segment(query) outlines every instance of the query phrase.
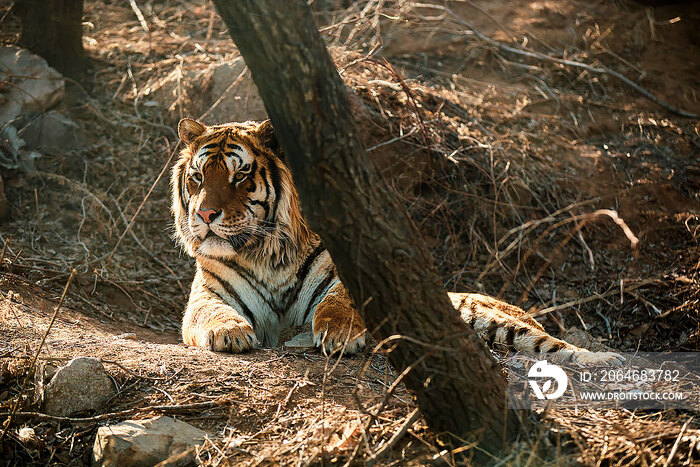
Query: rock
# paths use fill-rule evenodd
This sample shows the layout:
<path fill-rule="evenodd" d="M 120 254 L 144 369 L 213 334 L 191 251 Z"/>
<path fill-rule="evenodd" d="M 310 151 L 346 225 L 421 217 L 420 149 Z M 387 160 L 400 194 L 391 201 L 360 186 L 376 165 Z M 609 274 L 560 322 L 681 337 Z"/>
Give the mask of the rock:
<path fill-rule="evenodd" d="M 36 169 L 36 165 L 34 161 L 42 156 L 36 151 L 27 151 L 25 148 L 27 144 L 19 135 L 19 133 L 14 126 L 7 124 L 0 131 L 0 166 L 6 169 L 14 170 L 19 169 L 23 170 L 27 173 L 33 173 Z"/>
<path fill-rule="evenodd" d="M 292 326 L 282 329 L 277 342 L 283 342 L 285 347 L 296 348 L 306 348 L 308 343 L 307 337 L 311 336 L 312 328 L 312 323 L 309 322 L 299 326 Z M 311 345 L 313 348 L 313 343 Z"/>
<path fill-rule="evenodd" d="M 22 156 L 23 149 L 26 145 L 25 141 L 20 137 L 16 128 L 10 124 L 6 124 L 0 128 L 0 165 L 6 169 L 16 169 L 20 168 L 20 160 Z"/>
<path fill-rule="evenodd" d="M 116 395 L 115 384 L 108 375 L 99 359 L 90 357 L 76 357 L 64 366 L 58 369 L 45 388 L 43 396 L 44 402 L 44 413 L 55 416 L 68 416 L 88 410 L 97 410 L 110 399 Z"/>
<path fill-rule="evenodd" d="M 0 92 L 5 102 L 0 108 L 0 127 L 12 121 L 19 117 L 43 112 L 60 102 L 64 96 L 65 82 L 61 74 L 49 66 L 44 59 L 24 49 L 14 46 L 0 47 L 0 83 L 9 83 L 0 85 Z"/>
<path fill-rule="evenodd" d="M 135 333 L 131 332 L 127 332 L 114 336 L 115 339 L 136 340 L 138 340 L 138 336 Z"/>
<path fill-rule="evenodd" d="M 93 465 L 107 467 L 111 466 L 130 467 L 152 466 L 164 460 L 178 458 L 180 454 L 188 452 L 193 453 L 191 448 L 202 443 L 207 433 L 181 421 L 165 416 L 162 416 L 147 420 L 130 420 L 109 426 L 99 427 L 93 449 Z M 178 459 L 179 463 L 184 460 Z"/>
<path fill-rule="evenodd" d="M 45 147 L 60 151 L 73 149 L 81 141 L 74 123 L 56 112 L 52 112 L 32 120 L 33 116 L 39 114 L 56 105 L 64 98 L 65 82 L 61 74 L 49 66 L 44 59 L 24 49 L 14 46 L 0 47 L 0 125 L 0 165 L 7 169 L 20 169 L 28 173 L 35 171 L 34 160 L 41 154 L 27 150 Z M 24 136 L 32 137 L 31 144 L 27 145 Z M 17 132 L 26 122 L 30 122 L 29 127 Z"/>
<path fill-rule="evenodd" d="M 228 62 L 212 64 L 203 70 L 196 71 L 185 71 L 179 88 L 174 74 L 170 81 L 157 88 L 150 96 L 160 103 L 174 115 L 178 115 L 178 102 L 191 118 L 197 118 L 206 112 L 203 120 L 208 123 L 221 123 L 237 121 L 258 120 L 263 120 L 268 117 L 256 87 L 248 71 L 241 75 L 245 69 L 243 58 L 239 57 Z M 147 101 L 151 105 L 152 100 L 146 100 L 144 106 Z M 179 92 L 184 93 L 181 99 Z"/>
<path fill-rule="evenodd" d="M 219 123 L 236 121 L 259 120 L 265 120 L 267 116 L 262 100 L 253 81 L 249 71 L 246 71 L 238 84 L 231 86 L 244 70 L 245 64 L 242 58 L 238 57 L 234 60 L 211 67 L 211 86 L 209 94 L 212 106 L 221 96 L 225 97 L 212 109 L 207 117 L 207 121 Z"/>
<path fill-rule="evenodd" d="M 155 465 L 155 467 L 193 467 L 197 465 L 195 458 L 196 448 L 191 448 L 186 451 L 174 454 L 162 461 Z"/>
<path fill-rule="evenodd" d="M 291 339 L 285 342 L 283 346 L 290 348 L 311 348 L 315 347 L 313 339 L 311 332 L 305 332 L 295 336 Z"/>
<path fill-rule="evenodd" d="M 21 131 L 21 135 L 29 149 L 42 149 L 60 153 L 73 150 L 83 146 L 85 139 L 85 134 L 76 123 L 58 111 L 52 110 L 38 116 L 27 124 Z"/>
<path fill-rule="evenodd" d="M 31 173 L 35 171 L 35 160 L 42 156 L 36 151 L 29 151 L 25 149 L 26 143 L 17 130 L 13 125 L 7 124 L 0 129 L 0 166 L 4 168 L 13 170 L 20 169 L 27 173 Z"/>

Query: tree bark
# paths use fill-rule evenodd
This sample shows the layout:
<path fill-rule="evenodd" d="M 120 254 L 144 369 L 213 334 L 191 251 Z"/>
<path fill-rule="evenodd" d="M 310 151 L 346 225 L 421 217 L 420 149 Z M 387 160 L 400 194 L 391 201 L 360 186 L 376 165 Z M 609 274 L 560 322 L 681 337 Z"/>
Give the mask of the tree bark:
<path fill-rule="evenodd" d="M 19 44 L 24 47 L 47 60 L 48 64 L 67 76 L 77 78 L 81 76 L 85 63 L 85 56 L 82 44 L 82 30 L 83 0 L 17 0 L 14 7 L 21 19 L 22 27 Z"/>
<path fill-rule="evenodd" d="M 388 358 L 397 371 L 409 370 L 402 381 L 416 395 L 418 405 L 433 430 L 450 433 L 462 439 L 480 439 L 482 448 L 491 453 L 497 452 L 519 431 L 518 417 L 506 407 L 505 382 L 493 357 L 474 331 L 466 326 L 452 306 L 442 286 L 431 256 L 403 205 L 391 192 L 369 160 L 352 116 L 344 84 L 339 76 L 316 26 L 309 7 L 302 1 L 252 0 L 213 0 L 251 71 L 293 174 L 300 196 L 305 217 L 311 226 L 321 236 L 335 263 L 341 279 L 377 341 L 393 338 Z"/>

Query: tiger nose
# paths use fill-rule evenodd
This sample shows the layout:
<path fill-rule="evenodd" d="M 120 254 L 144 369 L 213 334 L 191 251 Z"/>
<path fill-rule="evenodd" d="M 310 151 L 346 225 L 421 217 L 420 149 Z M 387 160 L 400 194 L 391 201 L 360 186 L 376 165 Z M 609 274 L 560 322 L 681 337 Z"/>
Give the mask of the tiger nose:
<path fill-rule="evenodd" d="M 204 210 L 198 210 L 197 213 L 203 220 L 206 224 L 209 224 L 215 220 L 222 212 L 221 210 L 206 209 Z"/>

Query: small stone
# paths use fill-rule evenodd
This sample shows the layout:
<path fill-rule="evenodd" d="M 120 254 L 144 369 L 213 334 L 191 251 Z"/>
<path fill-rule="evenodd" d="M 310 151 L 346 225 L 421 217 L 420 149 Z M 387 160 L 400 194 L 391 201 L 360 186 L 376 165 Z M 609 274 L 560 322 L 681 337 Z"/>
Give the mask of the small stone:
<path fill-rule="evenodd" d="M 285 342 L 285 347 L 292 348 L 312 348 L 315 346 L 311 332 L 305 332 L 295 336 L 291 339 Z"/>
<path fill-rule="evenodd" d="M 153 466 L 164 460 L 177 457 L 181 453 L 191 452 L 191 448 L 202 443 L 207 433 L 181 421 L 165 416 L 162 416 L 147 420 L 130 420 L 109 426 L 99 427 L 93 449 L 93 465 L 108 467 L 115 466 L 132 467 Z"/>
<path fill-rule="evenodd" d="M 68 416 L 88 410 L 97 410 L 110 399 L 116 395 L 115 384 L 106 372 L 100 360 L 92 357 L 76 357 L 58 370 L 44 389 L 44 413 L 55 416 Z"/>
<path fill-rule="evenodd" d="M 313 323 L 309 322 L 302 325 L 296 326 L 292 326 L 285 328 L 281 330 L 278 338 L 278 342 L 283 343 L 292 340 L 296 336 L 303 333 L 312 331 L 312 324 Z"/>
<path fill-rule="evenodd" d="M 132 332 L 127 332 L 115 336 L 115 339 L 135 340 L 139 339 L 138 338 L 136 334 Z"/>

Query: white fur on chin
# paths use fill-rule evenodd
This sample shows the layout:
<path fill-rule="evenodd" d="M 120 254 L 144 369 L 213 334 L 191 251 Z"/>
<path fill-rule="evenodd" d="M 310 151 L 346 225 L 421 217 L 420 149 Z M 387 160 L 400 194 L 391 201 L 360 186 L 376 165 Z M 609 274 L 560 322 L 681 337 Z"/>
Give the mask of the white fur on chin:
<path fill-rule="evenodd" d="M 200 245 L 196 253 L 206 256 L 217 258 L 229 258 L 235 256 L 237 252 L 233 249 L 226 239 L 218 237 L 208 237 Z"/>

